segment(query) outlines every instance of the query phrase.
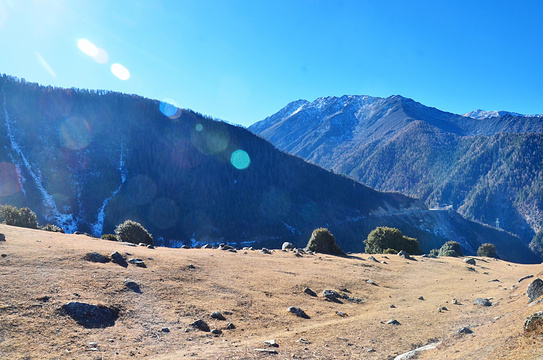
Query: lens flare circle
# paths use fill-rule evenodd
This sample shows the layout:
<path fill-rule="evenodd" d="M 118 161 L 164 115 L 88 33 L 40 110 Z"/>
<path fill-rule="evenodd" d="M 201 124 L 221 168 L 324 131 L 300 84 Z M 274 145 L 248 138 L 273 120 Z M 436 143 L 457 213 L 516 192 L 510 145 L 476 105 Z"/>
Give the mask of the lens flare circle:
<path fill-rule="evenodd" d="M 122 65 L 118 63 L 115 63 L 111 65 L 111 70 L 112 74 L 121 80 L 125 81 L 129 79 L 130 79 L 130 73 L 128 69 Z"/>
<path fill-rule="evenodd" d="M 198 132 L 201 132 L 203 130 L 203 126 L 202 124 L 198 124 L 195 126 L 195 130 Z"/>
<path fill-rule="evenodd" d="M 2 162 L 0 165 L 0 197 L 12 195 L 20 191 L 21 189 L 21 185 L 19 179 L 18 169 L 13 163 Z"/>
<path fill-rule="evenodd" d="M 109 60 L 109 56 L 107 52 L 103 49 L 101 48 L 97 48 L 97 52 L 96 55 L 93 56 L 93 58 L 97 63 L 102 64 L 106 64 Z"/>
<path fill-rule="evenodd" d="M 236 169 L 243 170 L 248 168 L 250 164 L 251 161 L 249 156 L 248 153 L 243 150 L 240 149 L 233 152 L 230 159 L 231 163 Z"/>
<path fill-rule="evenodd" d="M 91 57 L 95 57 L 98 53 L 98 49 L 93 43 L 86 39 L 79 39 L 77 43 L 78 46 L 81 51 L 87 55 Z"/>
<path fill-rule="evenodd" d="M 171 119 L 175 119 L 179 118 L 181 114 L 181 111 L 172 99 L 166 99 L 165 100 L 160 102 L 159 107 L 159 109 L 162 113 L 163 114 Z"/>
<path fill-rule="evenodd" d="M 87 147 L 90 143 L 92 139 L 92 134 L 91 129 L 87 121 L 81 118 L 77 117 L 72 117 L 63 121 L 60 127 L 60 133 L 61 139 L 66 147 L 72 150 L 81 150 Z"/>

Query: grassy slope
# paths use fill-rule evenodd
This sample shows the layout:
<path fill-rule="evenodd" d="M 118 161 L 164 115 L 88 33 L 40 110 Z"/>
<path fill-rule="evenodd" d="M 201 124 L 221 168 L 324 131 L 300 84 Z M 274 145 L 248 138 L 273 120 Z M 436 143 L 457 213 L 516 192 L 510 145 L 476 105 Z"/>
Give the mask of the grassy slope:
<path fill-rule="evenodd" d="M 263 347 L 264 340 L 275 339 L 280 345 L 273 359 L 329 359 L 348 358 L 385 359 L 410 350 L 413 344 L 425 344 L 432 339 L 443 340 L 443 345 L 418 357 L 428 359 L 494 359 L 498 358 L 531 359 L 543 357 L 543 350 L 532 336 L 522 335 L 523 320 L 531 313 L 543 310 L 542 304 L 529 308 L 524 293 L 530 280 L 525 280 L 512 291 L 511 287 L 520 277 L 530 274 L 542 276 L 543 265 L 522 265 L 480 258 L 474 271 L 469 271 L 461 259 L 422 259 L 410 262 L 390 254 L 386 264 L 371 262 L 365 253 L 343 258 L 322 255 L 298 257 L 279 251 L 267 255 L 252 251 L 233 253 L 216 250 L 150 249 L 94 239 L 79 235 L 66 235 L 0 225 L 0 232 L 5 234 L 7 241 L 0 244 L 0 270 L 0 357 L 14 359 L 113 359 L 136 358 L 176 359 L 187 357 L 195 359 L 249 359 L 270 357 L 256 352 L 252 348 Z M 70 318 L 59 315 L 57 310 L 69 300 L 119 306 L 123 310 L 114 327 L 101 329 L 84 329 Z M 146 260 L 148 268 L 129 267 L 125 269 L 113 263 L 97 264 L 80 260 L 88 251 L 96 251 L 106 255 L 116 250 Z M 209 314 L 216 310 L 233 312 L 225 317 L 237 326 L 236 330 L 225 330 L 217 338 L 208 333 L 183 331 L 189 324 L 200 317 L 213 327 L 224 329 L 226 322 L 210 319 Z M 335 304 L 302 293 L 307 285 L 321 295 L 322 290 L 346 287 L 352 296 L 366 299 L 366 304 Z M 312 319 L 300 319 L 286 312 L 287 306 L 300 306 Z M 486 309 L 472 304 L 475 297 L 488 297 L 498 304 Z M 140 283 L 142 294 L 124 290 L 124 279 L 130 279 Z M 474 333 L 460 338 L 453 335 L 458 328 L 472 324 Z M 88 342 L 99 342 L 99 351 L 89 351 Z M 383 324 L 393 317 L 400 322 L 400 327 Z M 36 299 L 45 295 L 52 297 L 47 303 Z M 452 305 L 451 298 L 457 298 L 462 305 Z M 170 327 L 171 333 L 160 332 L 163 326 Z M 367 279 L 375 279 L 377 286 L 366 283 Z M 301 338 L 309 340 L 311 344 L 296 342 Z M 337 316 L 336 311 L 347 313 L 347 317 Z M 448 311 L 438 312 L 440 306 L 448 307 Z M 364 351 L 371 346 L 376 352 Z"/>

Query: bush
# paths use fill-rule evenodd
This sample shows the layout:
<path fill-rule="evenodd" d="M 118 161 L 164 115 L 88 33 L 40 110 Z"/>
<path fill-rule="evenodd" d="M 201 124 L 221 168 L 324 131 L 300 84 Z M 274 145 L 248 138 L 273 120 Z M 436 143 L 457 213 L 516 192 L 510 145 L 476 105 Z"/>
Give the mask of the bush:
<path fill-rule="evenodd" d="M 41 227 L 41 229 L 47 231 L 56 232 L 65 233 L 64 229 L 61 228 L 53 224 L 46 224 L 45 226 Z"/>
<path fill-rule="evenodd" d="M 13 206 L 7 205 L 2 205 L 0 208 L 0 216 L 3 220 L 3 223 L 9 225 L 23 227 L 36 229 L 38 228 L 37 217 L 35 213 L 26 207 L 19 209 Z"/>
<path fill-rule="evenodd" d="M 153 237 L 141 224 L 131 220 L 127 220 L 123 223 L 118 225 L 115 231 L 116 237 L 118 241 L 125 242 L 135 243 L 136 244 L 143 243 L 153 245 Z"/>
<path fill-rule="evenodd" d="M 384 250 L 383 253 L 384 254 L 397 254 L 399 251 L 395 249 L 388 248 Z"/>
<path fill-rule="evenodd" d="M 441 247 L 439 251 L 438 256 L 442 256 L 457 257 L 463 256 L 463 254 L 459 243 L 455 241 L 448 241 Z"/>
<path fill-rule="evenodd" d="M 531 241 L 529 245 L 529 247 L 532 251 L 543 259 L 543 228 L 536 233 L 536 234 Z"/>
<path fill-rule="evenodd" d="M 491 243 L 484 243 L 478 248 L 477 255 L 482 257 L 486 257 L 499 258 L 496 251 L 495 245 Z"/>
<path fill-rule="evenodd" d="M 364 242 L 366 246 L 365 248 L 365 252 L 370 254 L 379 253 L 383 253 L 387 249 L 397 249 L 396 253 L 403 250 L 410 254 L 419 254 L 420 252 L 418 241 L 416 239 L 405 236 L 396 228 L 384 227 L 378 227 L 372 231 Z"/>
<path fill-rule="evenodd" d="M 117 236 L 113 234 L 103 234 L 101 237 L 101 239 L 113 241 L 117 241 Z"/>
<path fill-rule="evenodd" d="M 312 251 L 326 254 L 337 255 L 346 255 L 342 250 L 337 244 L 334 237 L 327 228 L 316 228 L 313 232 L 309 241 L 308 240 L 307 249 Z"/>
<path fill-rule="evenodd" d="M 430 251 L 428 256 L 433 258 L 437 258 L 439 254 L 439 250 L 437 249 L 431 249 L 431 251 Z"/>

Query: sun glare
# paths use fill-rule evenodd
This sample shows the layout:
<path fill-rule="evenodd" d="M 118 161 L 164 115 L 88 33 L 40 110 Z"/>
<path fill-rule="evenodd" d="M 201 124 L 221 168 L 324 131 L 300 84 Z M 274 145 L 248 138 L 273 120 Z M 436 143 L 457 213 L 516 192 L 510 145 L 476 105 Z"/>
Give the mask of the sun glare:
<path fill-rule="evenodd" d="M 81 39 L 79 40 L 78 41 L 78 46 L 81 51 L 87 55 L 91 57 L 95 57 L 98 53 L 98 49 L 93 43 L 86 39 Z"/>
<path fill-rule="evenodd" d="M 116 63 L 111 66 L 111 71 L 115 76 L 121 80 L 127 80 L 130 78 L 130 74 L 129 70 L 124 67 L 123 65 Z"/>

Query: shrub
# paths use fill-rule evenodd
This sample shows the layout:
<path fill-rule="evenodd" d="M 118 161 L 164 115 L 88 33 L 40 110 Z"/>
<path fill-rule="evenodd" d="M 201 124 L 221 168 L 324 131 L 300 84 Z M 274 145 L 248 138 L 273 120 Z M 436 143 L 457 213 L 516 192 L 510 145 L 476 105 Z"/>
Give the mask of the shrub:
<path fill-rule="evenodd" d="M 529 245 L 529 247 L 532 251 L 533 252 L 538 255 L 543 259 L 543 228 L 541 228 L 536 234 L 531 241 Z"/>
<path fill-rule="evenodd" d="M 416 239 L 405 236 L 396 228 L 384 227 L 379 227 L 370 232 L 366 240 L 364 240 L 365 246 L 365 252 L 370 254 L 377 253 L 383 253 L 387 249 L 397 249 L 396 253 L 403 250 L 410 254 L 416 254 L 420 253 L 419 245 Z"/>
<path fill-rule="evenodd" d="M 101 237 L 101 239 L 113 241 L 117 241 L 117 236 L 113 234 L 103 234 Z"/>
<path fill-rule="evenodd" d="M 53 224 L 46 224 L 45 226 L 41 227 L 42 230 L 56 232 L 65 233 L 64 229 L 61 228 Z"/>
<path fill-rule="evenodd" d="M 463 254 L 459 243 L 455 241 L 447 241 L 439 250 L 438 256 L 442 256 L 457 257 L 463 256 Z"/>
<path fill-rule="evenodd" d="M 306 247 L 309 250 L 316 252 L 334 255 L 346 255 L 342 250 L 337 244 L 334 237 L 327 228 L 318 228 L 313 231 L 311 236 Z"/>
<path fill-rule="evenodd" d="M 431 249 L 431 251 L 430 251 L 428 256 L 433 258 L 437 258 L 439 254 L 439 250 L 437 249 Z"/>
<path fill-rule="evenodd" d="M 151 234 L 139 223 L 131 220 L 127 220 L 123 223 L 118 225 L 115 231 L 116 237 L 118 241 L 125 242 L 135 243 L 136 244 L 143 243 L 153 245 L 153 238 Z"/>
<path fill-rule="evenodd" d="M 0 216 L 5 224 L 15 226 L 37 229 L 38 228 L 37 217 L 35 213 L 26 207 L 19 209 L 13 206 L 7 205 L 2 205 L 0 208 Z"/>
<path fill-rule="evenodd" d="M 383 251 L 383 254 L 397 254 L 399 251 L 395 249 L 389 248 L 388 248 Z"/>
<path fill-rule="evenodd" d="M 496 251 L 495 245 L 491 243 L 484 243 L 478 248 L 477 255 L 482 257 L 486 257 L 499 258 Z"/>

